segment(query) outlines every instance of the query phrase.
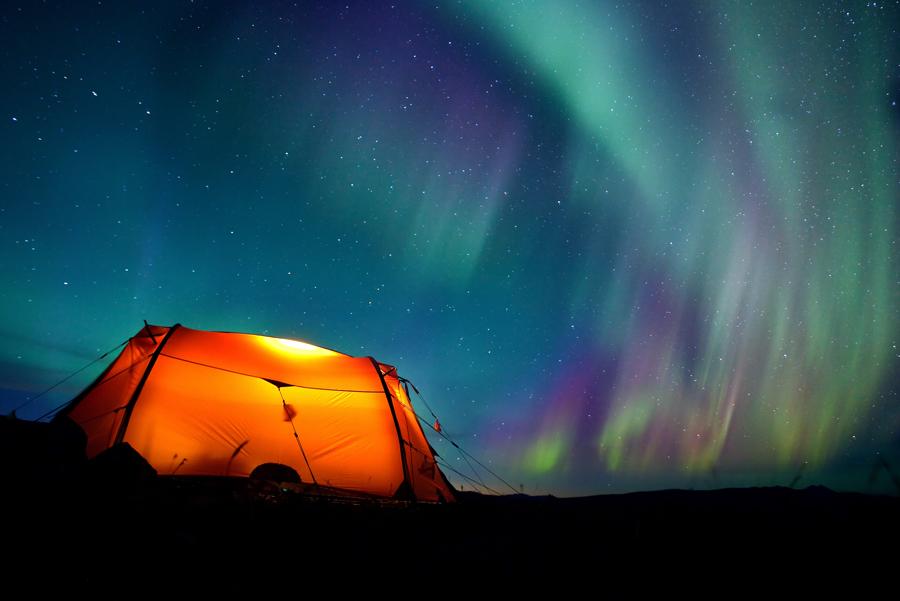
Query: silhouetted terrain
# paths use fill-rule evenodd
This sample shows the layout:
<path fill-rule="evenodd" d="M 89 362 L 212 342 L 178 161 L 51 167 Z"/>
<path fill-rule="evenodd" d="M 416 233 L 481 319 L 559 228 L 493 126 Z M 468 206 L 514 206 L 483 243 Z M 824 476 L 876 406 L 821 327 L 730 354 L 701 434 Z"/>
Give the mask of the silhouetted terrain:
<path fill-rule="evenodd" d="M 465 591 L 474 580 L 487 580 L 493 587 L 563 579 L 567 582 L 619 580 L 634 572 L 657 578 L 657 567 L 673 567 L 702 586 L 709 570 L 726 567 L 747 578 L 823 579 L 857 573 L 869 581 L 891 580 L 900 528 L 900 498 L 836 492 L 820 487 L 731 489 L 712 491 L 667 491 L 575 498 L 513 496 L 490 497 L 460 492 L 458 504 L 430 505 L 312 496 L 268 482 L 239 479 L 158 477 L 129 446 L 115 448 L 89 462 L 84 456 L 78 431 L 64 424 L 36 424 L 4 418 L 0 420 L 2 463 L 5 569 L 10 581 L 77 591 L 111 586 L 132 596 L 143 589 L 189 584 L 206 590 L 248 587 L 280 596 L 298 588 L 328 583 L 349 587 L 377 585 L 380 595 L 414 583 Z"/>

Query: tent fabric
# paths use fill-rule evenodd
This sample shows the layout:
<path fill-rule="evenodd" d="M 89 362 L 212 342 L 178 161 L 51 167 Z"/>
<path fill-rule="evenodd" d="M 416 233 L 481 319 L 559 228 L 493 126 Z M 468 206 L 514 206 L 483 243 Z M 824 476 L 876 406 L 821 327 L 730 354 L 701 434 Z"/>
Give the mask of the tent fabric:
<path fill-rule="evenodd" d="M 355 357 L 303 342 L 252 334 L 196 330 L 177 325 L 171 327 L 148 325 L 139 331 L 101 375 L 72 401 L 62 413 L 80 425 L 87 434 L 90 458 L 118 442 L 127 442 L 162 475 L 248 476 L 260 465 L 274 463 L 291 467 L 303 481 L 383 497 L 404 497 L 424 501 L 453 501 L 452 487 L 440 471 L 395 368 L 368 357 Z"/>

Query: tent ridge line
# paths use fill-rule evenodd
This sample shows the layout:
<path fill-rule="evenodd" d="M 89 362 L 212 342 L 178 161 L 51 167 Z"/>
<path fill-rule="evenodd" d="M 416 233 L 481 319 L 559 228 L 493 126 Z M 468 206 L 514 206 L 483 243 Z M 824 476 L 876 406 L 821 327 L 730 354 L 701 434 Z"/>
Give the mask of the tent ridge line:
<path fill-rule="evenodd" d="M 118 444 L 122 443 L 132 414 L 137 401 L 148 378 L 150 373 L 156 362 L 164 346 L 174 333 L 182 324 L 177 323 L 172 326 L 158 345 L 151 358 L 140 380 L 126 406 L 124 415 L 115 439 L 114 444 Z"/>
<path fill-rule="evenodd" d="M 403 472 L 404 481 L 413 499 L 415 499 L 414 489 L 409 474 L 404 443 L 397 416 L 391 398 L 390 392 L 378 363 L 372 356 L 366 357 L 371 361 L 376 372 L 381 382 L 397 433 L 400 452 L 401 463 Z"/>
<path fill-rule="evenodd" d="M 205 363 L 188 359 L 171 354 L 161 353 L 162 356 L 176 360 L 220 371 L 231 373 L 242 376 L 264 380 L 272 383 L 272 380 L 263 376 L 234 370 Z M 383 390 L 366 390 L 317 387 L 309 386 L 288 382 L 280 382 L 286 386 L 315 390 L 352 393 L 381 394 Z M 349 359 L 355 357 L 345 356 Z"/>

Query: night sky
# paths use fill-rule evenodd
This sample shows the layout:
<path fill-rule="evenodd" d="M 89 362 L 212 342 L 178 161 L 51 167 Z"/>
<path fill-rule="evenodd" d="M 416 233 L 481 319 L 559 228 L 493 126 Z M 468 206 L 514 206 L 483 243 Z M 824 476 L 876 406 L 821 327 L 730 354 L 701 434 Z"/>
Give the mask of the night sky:
<path fill-rule="evenodd" d="M 527 1 L 226 3 L 6 2 L 0 9 L 3 161 L 0 165 L 0 409 L 4 414 L 151 323 L 290 337 L 393 364 L 419 388 L 455 440 L 526 493 L 568 495 L 658 488 L 821 483 L 841 489 L 893 491 L 881 459 L 900 473 L 900 398 L 897 230 L 900 192 L 900 2 L 877 2 L 528 2 Z M 107 358 L 17 412 L 32 419 L 75 395 L 105 366 Z M 470 473 L 453 448 L 430 436 L 448 463 Z"/>

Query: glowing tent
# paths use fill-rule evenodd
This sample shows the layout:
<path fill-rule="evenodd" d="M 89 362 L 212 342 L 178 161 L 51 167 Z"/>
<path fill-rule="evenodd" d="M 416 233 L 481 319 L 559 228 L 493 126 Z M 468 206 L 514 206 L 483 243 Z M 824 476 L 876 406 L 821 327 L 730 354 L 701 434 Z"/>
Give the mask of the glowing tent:
<path fill-rule="evenodd" d="M 433 501 L 453 501 L 452 487 L 441 472 L 414 413 L 404 383 L 395 368 L 368 357 L 355 357 L 298 341 L 251 334 L 194 330 L 177 324 L 170 327 L 147 325 L 127 342 L 118 357 L 60 413 L 82 426 L 88 437 L 87 456 L 92 457 L 120 441 L 131 444 L 161 475 L 248 476 L 262 464 L 278 464 L 293 469 L 303 482 L 378 496 Z"/>

